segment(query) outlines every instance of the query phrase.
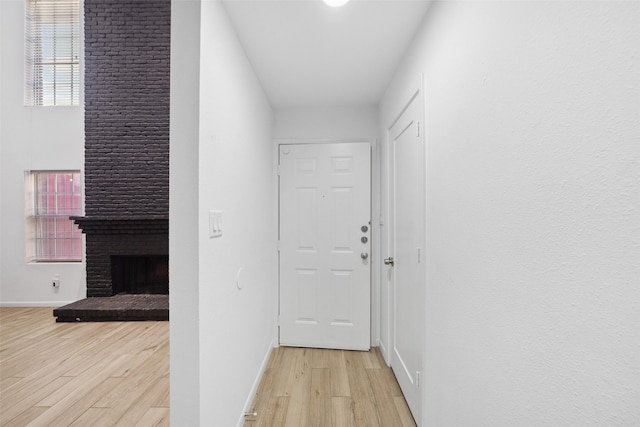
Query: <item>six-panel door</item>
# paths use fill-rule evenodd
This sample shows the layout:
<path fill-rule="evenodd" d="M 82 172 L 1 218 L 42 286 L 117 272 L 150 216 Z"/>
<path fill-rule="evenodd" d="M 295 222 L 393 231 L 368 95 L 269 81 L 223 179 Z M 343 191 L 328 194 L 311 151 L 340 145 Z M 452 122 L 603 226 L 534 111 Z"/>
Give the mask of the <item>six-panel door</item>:
<path fill-rule="evenodd" d="M 280 345 L 367 350 L 370 346 L 370 240 L 371 236 L 370 215 L 370 143 L 329 143 L 325 144 L 304 144 L 280 145 L 279 152 L 280 309 Z"/>

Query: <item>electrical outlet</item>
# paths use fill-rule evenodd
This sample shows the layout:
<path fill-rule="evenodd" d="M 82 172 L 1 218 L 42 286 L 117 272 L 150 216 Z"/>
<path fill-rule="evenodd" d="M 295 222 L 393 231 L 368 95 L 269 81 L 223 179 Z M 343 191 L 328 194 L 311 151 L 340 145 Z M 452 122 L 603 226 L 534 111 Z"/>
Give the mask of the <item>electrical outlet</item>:
<path fill-rule="evenodd" d="M 52 280 L 52 287 L 55 288 L 59 288 L 60 286 L 60 280 L 59 276 L 55 276 Z"/>

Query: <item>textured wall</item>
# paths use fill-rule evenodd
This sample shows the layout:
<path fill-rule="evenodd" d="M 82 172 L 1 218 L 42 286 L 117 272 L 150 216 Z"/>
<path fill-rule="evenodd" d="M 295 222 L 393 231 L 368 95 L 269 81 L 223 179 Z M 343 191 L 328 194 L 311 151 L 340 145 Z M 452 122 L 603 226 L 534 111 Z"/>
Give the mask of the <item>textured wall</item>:
<path fill-rule="evenodd" d="M 169 189 L 169 78 L 170 56 L 170 0 L 85 0 L 85 155 L 86 215 L 90 217 L 168 217 Z"/>
<path fill-rule="evenodd" d="M 386 96 L 380 116 L 387 125 L 406 84 L 424 73 L 426 102 L 428 264 L 423 426 L 640 426 L 640 95 L 640 4 L 636 2 L 508 2 L 476 1 L 472 2 L 435 2 L 415 43 Z"/>

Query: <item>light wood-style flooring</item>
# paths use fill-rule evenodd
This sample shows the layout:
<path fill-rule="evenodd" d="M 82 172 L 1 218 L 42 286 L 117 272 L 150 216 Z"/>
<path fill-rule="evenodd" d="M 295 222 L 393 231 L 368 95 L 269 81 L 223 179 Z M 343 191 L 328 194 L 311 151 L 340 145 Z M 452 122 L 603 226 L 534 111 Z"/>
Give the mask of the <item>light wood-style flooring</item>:
<path fill-rule="evenodd" d="M 386 366 L 378 349 L 367 352 L 282 347 L 274 349 L 250 411 L 258 416 L 247 415 L 244 427 L 264 426 L 325 427 L 361 426 L 366 427 L 393 427 L 416 426 L 391 369 Z"/>
<path fill-rule="evenodd" d="M 169 426 L 169 322 L 155 322 L 55 323 L 51 308 L 0 308 L 0 426 L 53 426 L 57 427 L 74 426 Z"/>
<path fill-rule="evenodd" d="M 94 427 L 107 426 L 169 426 L 169 322 L 56 323 L 51 308 L 0 308 L 0 426 Z M 339 427 L 343 426 L 390 427 L 415 425 L 393 374 L 385 364 L 378 350 L 359 352 L 281 347 L 274 349 L 251 409 L 259 414 L 245 418 L 247 427 L 314 426 Z"/>

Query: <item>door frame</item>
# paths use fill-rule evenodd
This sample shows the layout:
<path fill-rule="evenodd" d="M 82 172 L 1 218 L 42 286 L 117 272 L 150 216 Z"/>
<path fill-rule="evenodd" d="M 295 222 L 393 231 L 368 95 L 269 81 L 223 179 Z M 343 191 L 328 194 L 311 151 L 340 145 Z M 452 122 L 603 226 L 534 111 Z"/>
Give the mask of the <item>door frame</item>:
<path fill-rule="evenodd" d="M 391 268 L 387 267 L 381 260 L 392 255 L 393 246 L 391 224 L 391 210 L 393 206 L 391 199 L 392 184 L 391 169 L 392 154 L 391 149 L 391 130 L 410 104 L 417 97 L 421 130 L 420 135 L 424 144 L 423 171 L 423 176 L 425 180 L 422 215 L 425 226 L 422 238 L 423 244 L 423 263 L 425 283 L 425 298 L 422 305 L 426 308 L 428 274 L 428 246 L 427 199 L 428 195 L 427 166 L 428 149 L 426 136 L 425 85 L 425 74 L 420 74 L 418 79 L 413 80 L 413 84 L 408 83 L 401 95 L 395 98 L 396 103 L 392 105 L 393 117 L 384 124 L 384 134 L 381 146 L 380 166 L 381 172 L 381 224 L 383 224 L 381 235 L 382 250 L 380 259 L 381 319 L 380 349 L 387 365 L 391 366 L 394 337 L 393 335 L 394 327 L 393 295 Z M 421 394 L 423 403 L 427 382 L 425 376 L 427 357 L 426 351 L 428 347 L 426 332 L 426 323 L 420 326 L 424 333 L 422 347 L 422 365 Z M 425 419 L 425 408 L 422 404 L 421 419 L 415 420 L 419 427 Z"/>
<path fill-rule="evenodd" d="M 370 272 L 370 305 L 370 347 L 378 347 L 380 339 L 380 270 L 379 265 L 381 261 L 381 202 L 381 169 L 379 139 L 360 138 L 348 139 L 304 138 L 279 138 L 273 140 L 273 186 L 276 199 L 275 208 L 275 221 L 274 226 L 277 231 L 275 244 L 277 248 L 280 234 L 279 225 L 279 203 L 280 199 L 278 170 L 280 146 L 295 144 L 369 143 L 371 148 L 371 204 L 370 209 L 371 213 Z M 279 251 L 277 251 L 278 261 L 277 275 L 275 279 L 278 285 L 278 291 L 274 297 L 277 316 L 280 312 L 280 301 L 279 297 L 280 291 Z M 279 346 L 279 329 L 277 319 L 275 319 L 273 335 Z"/>

